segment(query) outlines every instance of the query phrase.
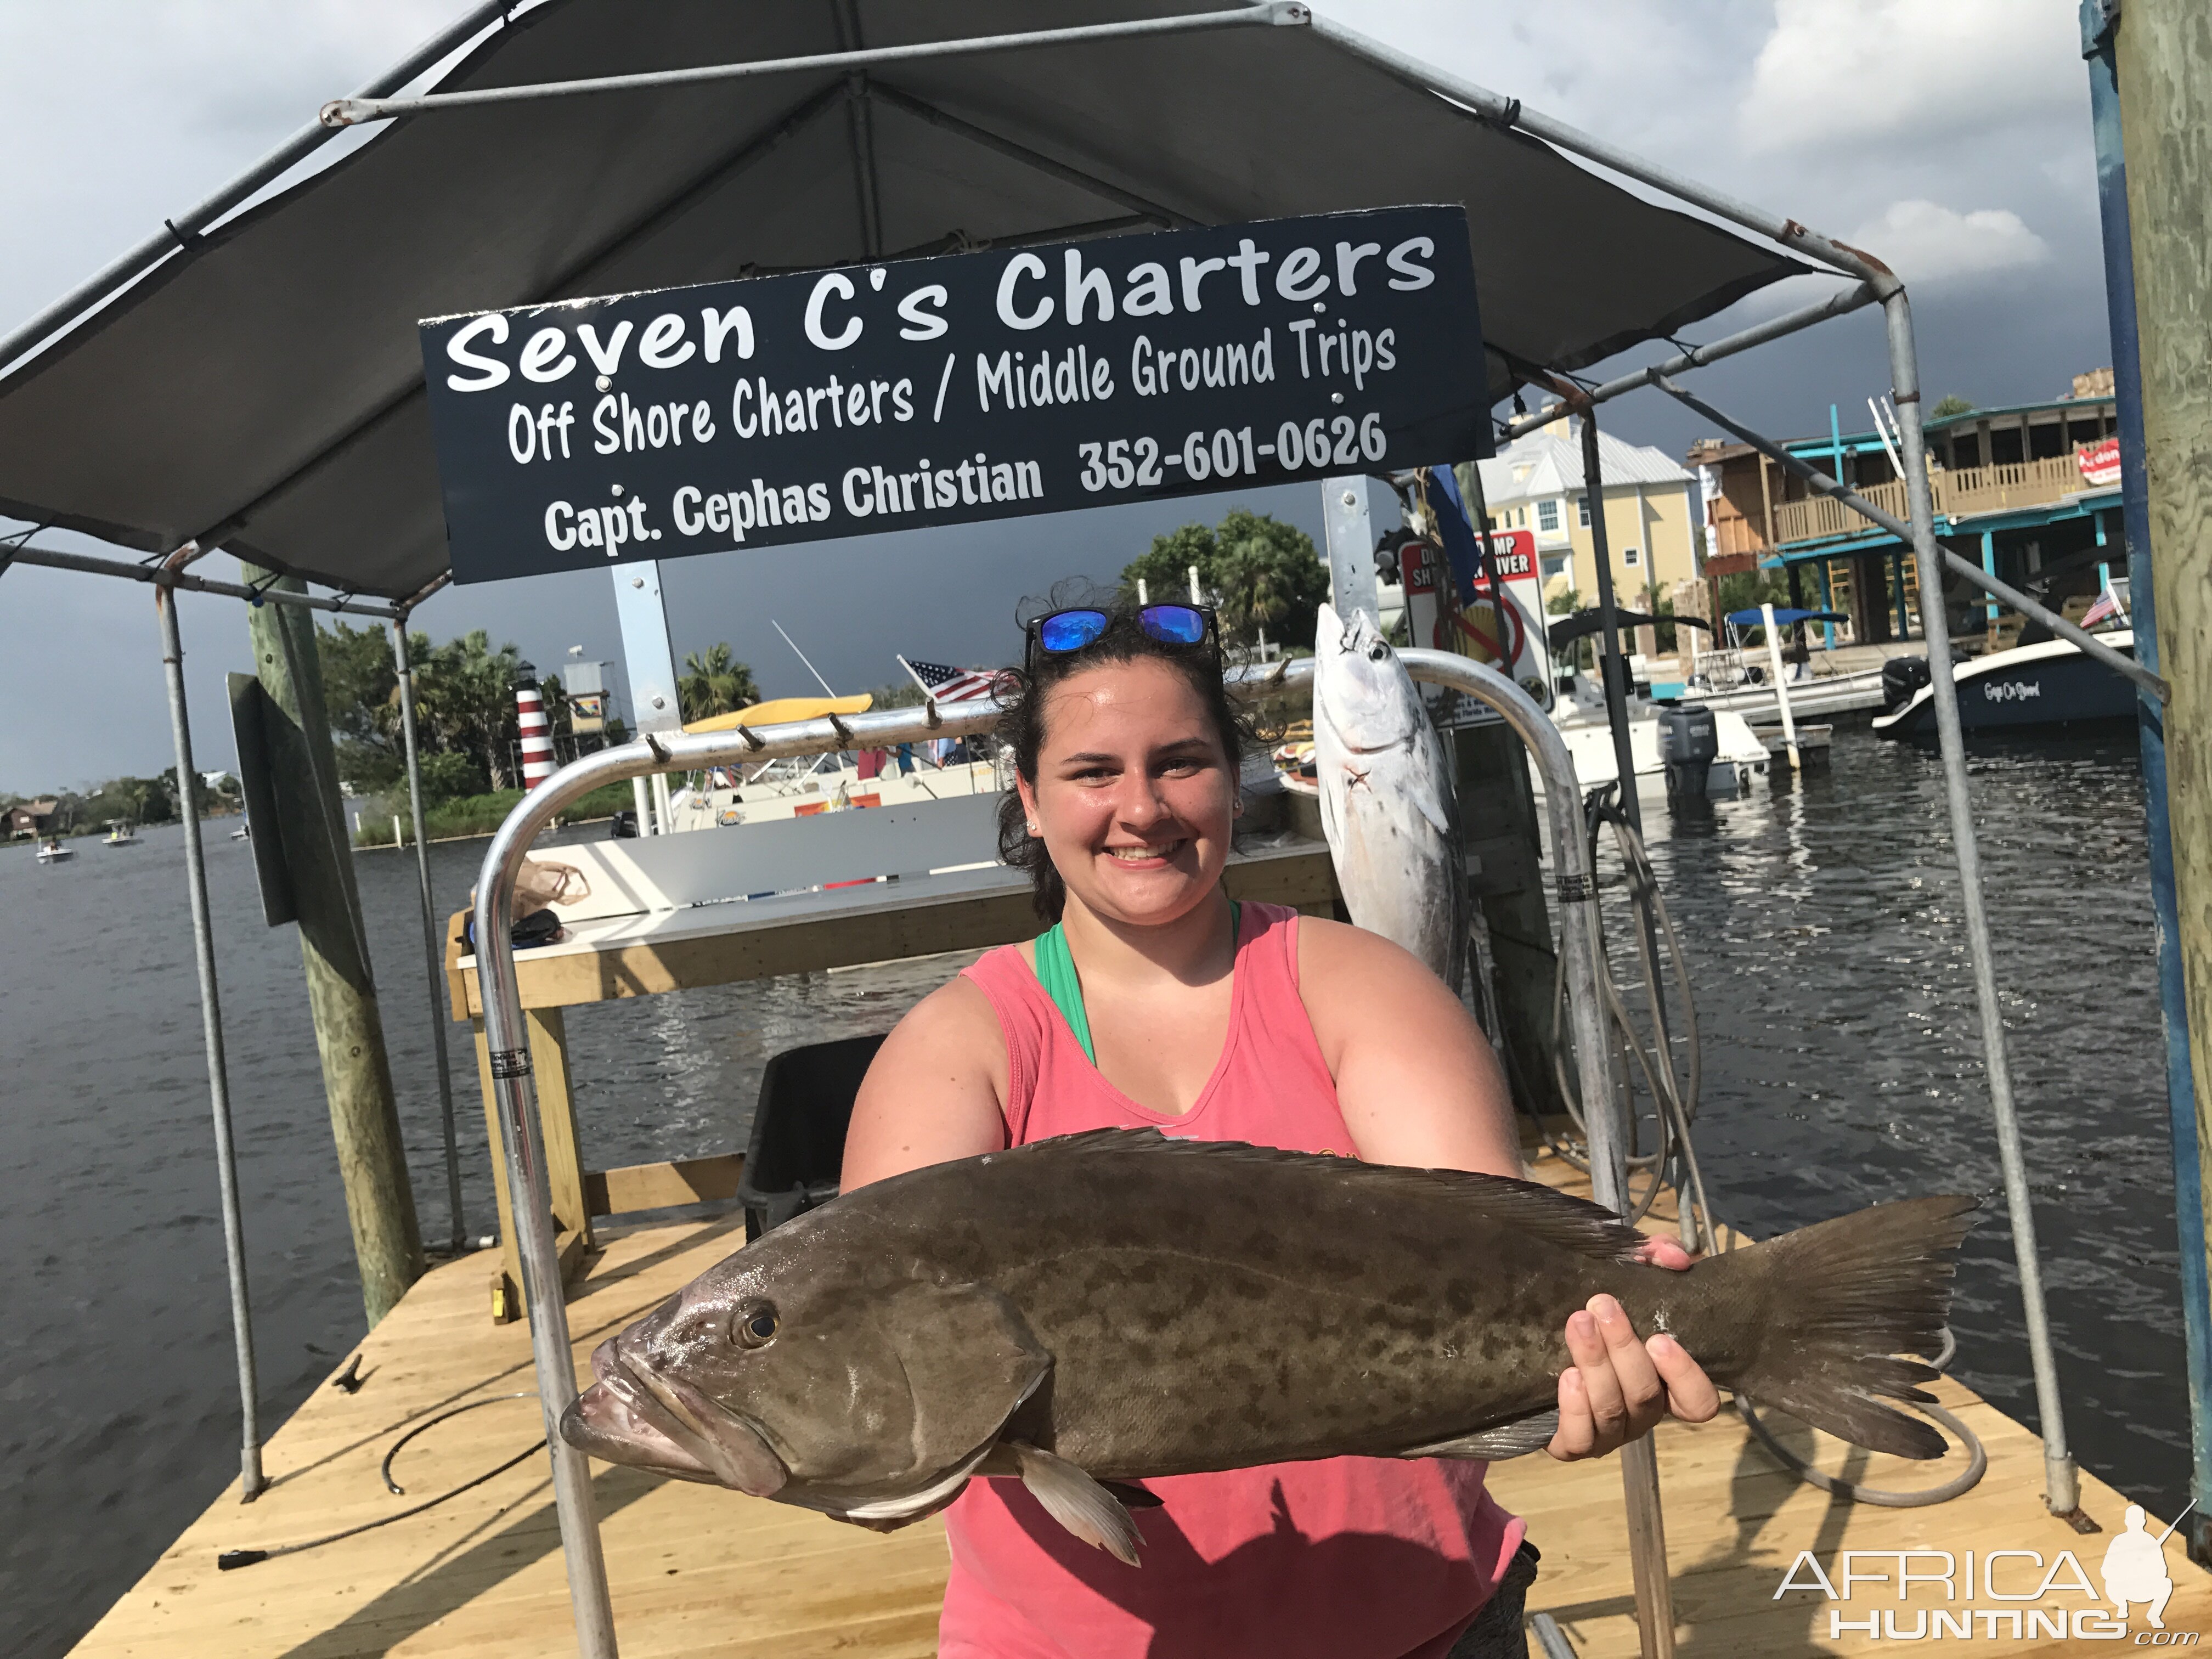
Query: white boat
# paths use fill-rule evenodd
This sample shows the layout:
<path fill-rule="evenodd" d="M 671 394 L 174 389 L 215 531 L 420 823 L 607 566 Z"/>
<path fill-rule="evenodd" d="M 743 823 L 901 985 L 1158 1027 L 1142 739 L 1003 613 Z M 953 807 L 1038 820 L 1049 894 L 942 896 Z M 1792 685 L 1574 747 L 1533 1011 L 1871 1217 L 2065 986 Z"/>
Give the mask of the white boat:
<path fill-rule="evenodd" d="M 42 864 L 52 864 L 67 860 L 74 857 L 74 849 L 65 846 L 58 837 L 49 837 L 40 841 L 36 854 L 37 861 Z"/>
<path fill-rule="evenodd" d="M 1681 699 L 1717 709 L 1730 708 L 1765 723 L 1779 720 L 1773 673 L 1773 653 L 1764 641 L 1764 617 L 1758 610 L 1742 610 L 1725 617 L 1726 643 L 1717 649 L 1695 652 Z M 1826 652 L 1817 652 L 1784 666 L 1794 716 L 1808 719 L 1884 706 L 1884 663 L 1846 672 L 1828 672 L 1832 661 Z M 1777 628 L 1844 621 L 1839 613 L 1780 607 L 1774 613 Z M 1747 643 L 1753 629 L 1761 631 L 1761 643 Z"/>
<path fill-rule="evenodd" d="M 103 844 L 111 847 L 138 844 L 138 838 L 135 833 L 135 826 L 131 820 L 109 820 L 108 833 L 103 840 Z"/>
<path fill-rule="evenodd" d="M 1597 686 L 1588 677 L 1577 675 L 1570 695 L 1562 696 L 1552 713 L 1575 763 L 1577 781 L 1584 791 L 1618 781 L 1619 768 L 1606 709 Z M 1765 744 L 1740 714 L 1726 708 L 1712 709 L 1719 753 L 1709 769 L 1707 793 L 1710 798 L 1732 797 L 1747 792 L 1753 778 L 1766 774 L 1770 760 Z M 1657 717 L 1659 705 L 1641 697 L 1631 699 L 1628 707 L 1631 757 L 1639 796 L 1664 800 L 1667 792 Z M 1538 795 L 1543 793 L 1542 781 L 1531 769 L 1532 781 Z"/>
<path fill-rule="evenodd" d="M 1787 683 L 1794 717 L 1825 716 L 1881 707 L 1884 700 L 1883 668 L 1878 667 L 1841 674 L 1811 673 Z M 1732 685 L 1686 686 L 1681 694 L 1682 701 L 1699 702 L 1717 711 L 1729 710 L 1769 721 L 1779 720 L 1776 690 L 1771 681 L 1745 679 Z"/>
<path fill-rule="evenodd" d="M 230 838 L 234 841 L 243 841 L 250 839 L 250 828 L 242 825 L 230 832 Z"/>

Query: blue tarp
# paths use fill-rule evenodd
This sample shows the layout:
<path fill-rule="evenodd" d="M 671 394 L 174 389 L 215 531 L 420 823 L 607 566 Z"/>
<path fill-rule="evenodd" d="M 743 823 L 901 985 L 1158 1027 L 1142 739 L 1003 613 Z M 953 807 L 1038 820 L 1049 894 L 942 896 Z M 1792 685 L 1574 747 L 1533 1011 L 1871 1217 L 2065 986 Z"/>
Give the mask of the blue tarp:
<path fill-rule="evenodd" d="M 1787 625 L 1802 622 L 1822 622 L 1849 623 L 1849 616 L 1831 611 L 1819 611 L 1791 608 L 1777 608 L 1772 614 L 1777 625 Z M 1725 621 L 1732 626 L 1758 626 L 1763 624 L 1765 618 L 1761 611 L 1754 608 L 1727 614 Z"/>

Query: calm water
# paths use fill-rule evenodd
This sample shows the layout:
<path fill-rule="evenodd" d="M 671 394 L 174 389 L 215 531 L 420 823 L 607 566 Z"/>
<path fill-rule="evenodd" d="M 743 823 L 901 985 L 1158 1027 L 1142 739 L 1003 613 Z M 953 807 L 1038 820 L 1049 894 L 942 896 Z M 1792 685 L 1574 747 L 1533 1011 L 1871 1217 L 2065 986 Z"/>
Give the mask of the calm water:
<path fill-rule="evenodd" d="M 26 848 L 0 849 L 0 1259 L 10 1266 L 0 1339 L 0 1646 L 31 1656 L 61 1653 L 235 1474 L 237 1424 L 179 830 L 167 829 L 125 850 L 82 842 L 71 864 L 41 870 Z M 1715 808 L 1708 822 L 1652 824 L 1654 857 L 1689 944 L 1705 1041 L 1706 1091 L 1698 1141 L 1716 1203 L 1729 1218 L 1764 1233 L 1910 1192 L 1967 1187 L 1994 1201 L 1970 1243 L 1956 1309 L 1960 1376 L 2008 1412 L 2034 1420 L 1977 1049 L 1973 1006 L 1933 759 L 1839 731 L 1831 775 Z M 2151 931 L 2132 736 L 2107 734 L 1981 749 L 1975 791 L 2073 1438 L 2087 1465 L 2171 1516 L 2185 1499 L 2188 1440 Z M 216 831 L 210 854 L 267 1422 L 281 1421 L 358 1338 L 362 1321 L 294 933 L 259 924 L 247 850 Z M 933 961 L 572 1011 L 569 1026 L 586 1157 L 601 1166 L 741 1146 L 765 1058 L 790 1044 L 886 1026 L 955 964 Z M 447 1232 L 411 858 L 373 851 L 357 861 L 426 1236 Z M 493 1206 L 481 1119 L 465 1050 L 460 1117 L 471 1230 L 489 1231 Z M 462 902 L 483 843 L 433 848 L 441 915 Z"/>

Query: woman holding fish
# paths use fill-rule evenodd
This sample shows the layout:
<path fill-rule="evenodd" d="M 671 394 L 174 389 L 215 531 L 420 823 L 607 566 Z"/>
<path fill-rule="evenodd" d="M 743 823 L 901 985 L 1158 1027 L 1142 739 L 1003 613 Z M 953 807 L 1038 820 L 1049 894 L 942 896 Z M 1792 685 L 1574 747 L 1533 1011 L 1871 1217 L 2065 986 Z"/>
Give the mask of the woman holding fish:
<path fill-rule="evenodd" d="M 1073 1133 L 1117 1127 L 1424 1169 L 1522 1174 L 1509 1097 L 1489 1047 L 1454 994 L 1413 956 L 1377 935 L 1272 905 L 1231 903 L 1221 885 L 1239 801 L 1239 720 L 1224 692 L 1211 614 L 1187 605 L 1061 610 L 1030 625 L 1025 669 L 1000 693 L 1018 777 L 1002 822 L 1002 853 L 1031 875 L 1048 932 L 1035 942 L 994 951 L 915 1007 L 888 1039 L 856 1102 L 843 1166 L 846 1194 L 903 1172 Z M 1462 1459 L 1340 1457 L 1164 1477 L 1115 1489 L 1136 1510 L 1144 1564 L 1138 1571 L 1072 1536 L 1042 1463 L 1015 1480 L 969 1480 L 945 1514 L 953 1559 L 940 1636 L 947 1659 L 1256 1655 L 1420 1659 L 1522 1651 L 1521 1601 L 1534 1563 L 1521 1528 L 1484 1491 L 1485 1462 Z M 1606 1455 L 1673 1413 L 1702 1422 L 1717 1409 L 1714 1384 L 1671 1336 L 1640 1340 L 1618 1300 L 1601 1293 L 1567 1318 L 1550 1454 L 1563 1460 Z M 1234 1419 L 1236 1389 L 1224 1384 L 1157 1408 Z M 1284 1345 L 1349 1344 L 1318 1307 Z M 1232 1357 L 1229 1376 L 1279 1363 L 1264 1347 Z M 1648 1261 L 1686 1267 L 1677 1246 L 1652 1244 Z M 1298 1246 L 1309 1255 L 1339 1241 L 1316 1236 Z"/>

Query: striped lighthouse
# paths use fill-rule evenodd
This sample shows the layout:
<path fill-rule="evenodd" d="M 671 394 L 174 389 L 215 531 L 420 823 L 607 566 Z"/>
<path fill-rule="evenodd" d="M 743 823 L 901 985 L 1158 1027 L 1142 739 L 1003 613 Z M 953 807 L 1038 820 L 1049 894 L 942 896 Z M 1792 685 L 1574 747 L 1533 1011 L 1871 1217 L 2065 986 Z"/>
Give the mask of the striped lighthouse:
<path fill-rule="evenodd" d="M 526 791 L 533 790 L 557 769 L 540 691 L 533 684 L 516 688 L 523 780 Z"/>

